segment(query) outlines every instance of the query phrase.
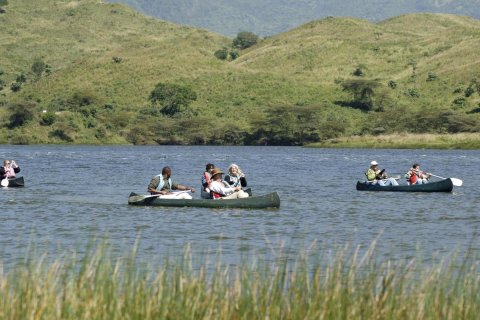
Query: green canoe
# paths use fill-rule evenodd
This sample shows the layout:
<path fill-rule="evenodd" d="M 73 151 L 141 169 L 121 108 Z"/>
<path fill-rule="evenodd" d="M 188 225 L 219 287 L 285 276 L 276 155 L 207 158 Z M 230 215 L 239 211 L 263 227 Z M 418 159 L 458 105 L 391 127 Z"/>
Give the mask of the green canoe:
<path fill-rule="evenodd" d="M 260 196 L 256 196 L 239 199 L 220 199 L 216 200 L 210 199 L 161 199 L 156 196 L 144 195 L 140 195 L 132 192 L 128 199 L 128 204 L 132 205 L 149 206 L 180 207 L 194 207 L 217 208 L 241 208 L 252 209 L 275 208 L 280 208 L 280 199 L 277 193 L 275 192 Z"/>
<path fill-rule="evenodd" d="M 22 177 L 14 177 L 16 178 L 12 178 L 8 179 L 8 183 L 7 187 L 24 187 L 24 178 Z"/>
<path fill-rule="evenodd" d="M 362 182 L 358 181 L 356 186 L 356 190 L 363 191 L 387 191 L 410 192 L 451 192 L 453 189 L 453 181 L 449 178 L 440 181 L 427 183 L 428 184 L 401 185 L 397 186 L 381 186 L 377 184 L 373 184 L 369 182 Z"/>

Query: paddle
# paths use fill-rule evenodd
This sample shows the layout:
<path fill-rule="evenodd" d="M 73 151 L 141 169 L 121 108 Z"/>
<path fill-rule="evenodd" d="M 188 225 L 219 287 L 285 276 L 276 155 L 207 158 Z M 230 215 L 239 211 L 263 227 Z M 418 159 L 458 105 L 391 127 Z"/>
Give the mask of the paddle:
<path fill-rule="evenodd" d="M 0 183 L 2 187 L 7 187 L 9 184 L 9 182 L 7 178 L 3 179 L 2 179 Z"/>
<path fill-rule="evenodd" d="M 163 194 L 156 194 L 152 195 L 135 195 L 131 196 L 128 198 L 129 202 L 138 202 L 146 199 L 158 197 L 162 195 Z M 172 192 L 173 194 L 178 195 L 183 193 L 187 193 L 192 191 L 190 190 L 183 190 L 185 191 L 180 191 Z"/>
<path fill-rule="evenodd" d="M 454 186 L 461 186 L 463 185 L 463 181 L 461 179 L 455 178 L 450 178 Z M 447 178 L 436 175 L 430 173 L 430 175 L 441 179 L 447 179 Z"/>

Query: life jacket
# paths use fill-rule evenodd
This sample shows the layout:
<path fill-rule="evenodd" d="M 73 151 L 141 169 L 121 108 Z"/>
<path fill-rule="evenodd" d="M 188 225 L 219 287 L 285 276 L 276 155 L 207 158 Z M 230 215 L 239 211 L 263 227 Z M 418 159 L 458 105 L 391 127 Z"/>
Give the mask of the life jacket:
<path fill-rule="evenodd" d="M 416 184 L 418 180 L 419 176 L 419 172 L 413 169 L 410 169 L 406 176 L 407 178 L 408 183 L 411 185 Z"/>
<path fill-rule="evenodd" d="M 214 199 L 220 199 L 226 195 L 224 195 L 223 194 L 213 191 L 214 190 L 210 190 L 210 194 L 213 200 Z M 218 182 L 221 184 L 224 182 Z"/>
<path fill-rule="evenodd" d="M 202 186 L 206 192 L 211 182 L 211 174 L 207 171 L 202 174 Z"/>
<path fill-rule="evenodd" d="M 164 186 L 165 186 L 165 182 L 162 174 L 160 174 L 155 177 L 159 177 L 159 185 L 157 186 L 157 190 L 161 191 Z M 172 182 L 170 177 L 168 180 L 168 182 L 170 189 L 172 186 Z"/>

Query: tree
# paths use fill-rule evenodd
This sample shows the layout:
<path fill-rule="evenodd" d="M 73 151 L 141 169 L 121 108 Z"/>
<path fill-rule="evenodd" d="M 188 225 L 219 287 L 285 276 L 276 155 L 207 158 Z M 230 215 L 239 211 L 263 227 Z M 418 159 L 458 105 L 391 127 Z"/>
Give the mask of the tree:
<path fill-rule="evenodd" d="M 373 80 L 348 80 L 341 84 L 343 91 L 352 92 L 354 100 L 351 105 L 352 107 L 367 111 L 373 110 L 374 106 L 372 97 L 373 98 L 375 91 L 380 85 L 379 81 Z"/>
<path fill-rule="evenodd" d="M 236 38 L 234 38 L 232 43 L 234 48 L 245 49 L 254 45 L 258 42 L 258 36 L 251 32 L 242 32 L 238 33 Z"/>
<path fill-rule="evenodd" d="M 36 107 L 35 104 L 29 103 L 20 103 L 18 104 L 11 104 L 8 108 L 11 114 L 9 118 L 10 121 L 8 125 L 9 128 L 13 128 L 22 126 L 29 121 L 34 119 L 34 114 L 33 109 Z"/>
<path fill-rule="evenodd" d="M 171 117 L 181 112 L 188 107 L 191 102 L 197 100 L 197 95 L 189 86 L 174 84 L 162 83 L 158 83 L 152 92 L 150 93 L 149 100 L 155 105 L 160 104 L 160 112 L 165 115 Z"/>

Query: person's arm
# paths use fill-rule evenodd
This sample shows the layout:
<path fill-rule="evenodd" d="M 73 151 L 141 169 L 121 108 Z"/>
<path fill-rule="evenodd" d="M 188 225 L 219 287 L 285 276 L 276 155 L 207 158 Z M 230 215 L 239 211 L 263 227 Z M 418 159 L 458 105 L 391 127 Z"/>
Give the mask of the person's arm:
<path fill-rule="evenodd" d="M 14 172 L 16 173 L 20 172 L 20 168 L 18 165 L 15 169 L 14 167 Z"/>
<path fill-rule="evenodd" d="M 213 181 L 210 186 L 211 191 L 218 193 L 222 195 L 228 195 L 232 193 L 241 189 L 241 187 L 225 187 L 222 182 L 217 181 Z"/>
<path fill-rule="evenodd" d="M 242 187 L 247 187 L 247 182 L 245 177 L 243 176 L 241 177 L 240 178 L 240 182 Z"/>
<path fill-rule="evenodd" d="M 228 185 L 233 185 L 234 183 L 231 178 L 230 175 L 225 175 L 224 180 L 227 184 L 228 182 Z"/>
<path fill-rule="evenodd" d="M 195 191 L 196 190 L 192 187 L 182 185 L 178 184 L 176 184 L 174 189 L 177 190 L 185 191 L 190 190 L 193 194 Z"/>

